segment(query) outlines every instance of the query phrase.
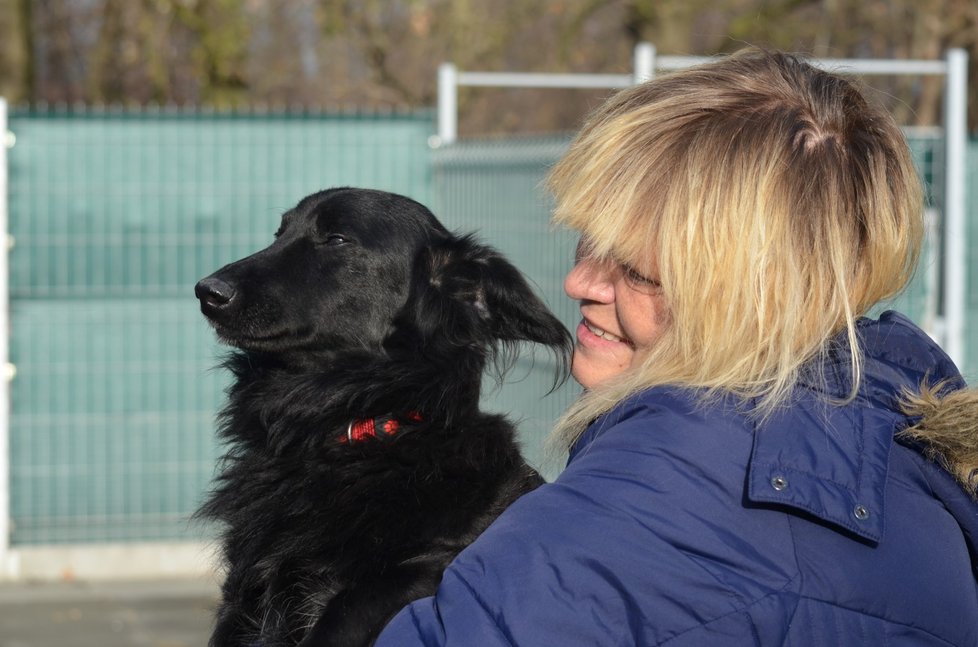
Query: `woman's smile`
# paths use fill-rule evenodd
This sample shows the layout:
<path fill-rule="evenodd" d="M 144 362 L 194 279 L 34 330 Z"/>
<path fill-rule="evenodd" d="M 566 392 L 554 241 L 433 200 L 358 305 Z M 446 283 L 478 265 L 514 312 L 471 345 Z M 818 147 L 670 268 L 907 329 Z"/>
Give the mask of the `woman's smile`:
<path fill-rule="evenodd" d="M 582 319 L 581 326 L 585 332 L 584 336 L 586 340 L 590 341 L 589 337 L 585 334 L 588 332 L 602 340 L 615 343 L 621 343 L 629 346 L 633 346 L 632 342 L 629 340 L 597 327 L 586 319 Z M 578 333 L 578 338 L 580 338 L 582 332 L 579 328 Z"/>

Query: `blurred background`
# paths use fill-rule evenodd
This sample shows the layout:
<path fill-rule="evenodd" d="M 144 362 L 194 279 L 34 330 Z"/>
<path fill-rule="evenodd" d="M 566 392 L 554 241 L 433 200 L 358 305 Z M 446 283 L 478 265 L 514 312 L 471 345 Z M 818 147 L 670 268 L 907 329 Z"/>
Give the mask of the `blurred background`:
<path fill-rule="evenodd" d="M 929 243 L 914 284 L 894 303 L 939 339 L 947 338 L 949 312 L 963 333 L 954 356 L 970 379 L 978 377 L 978 200 L 978 56 L 978 3 L 971 0 L 524 0 L 0 0 L 0 97 L 4 97 L 0 178 L 9 254 L 5 315 L 8 398 L 0 422 L 0 583 L 0 638 L 0 647 L 42 645 L 26 637 L 30 607 L 63 620 L 62 634 L 86 613 L 76 602 L 107 597 L 102 581 L 150 582 L 141 594 L 123 587 L 126 600 L 187 597 L 200 627 L 216 580 L 209 529 L 189 519 L 209 486 L 220 451 L 212 432 L 227 376 L 214 368 L 223 353 L 198 311 L 192 285 L 218 267 L 269 244 L 281 213 L 309 193 L 334 185 L 365 186 L 403 193 L 428 204 L 450 229 L 474 232 L 512 257 L 569 327 L 577 319 L 559 287 L 573 255 L 574 239 L 548 227 L 549 198 L 539 184 L 586 113 L 615 90 L 642 77 L 753 44 L 806 53 L 859 75 L 904 127 L 928 187 Z M 576 393 L 572 384 L 550 394 L 552 360 L 528 354 L 503 386 L 487 383 L 486 407 L 510 413 L 520 424 L 527 455 L 552 478 L 560 460 L 546 461 L 542 442 L 552 421 Z M 173 619 L 139 624 L 139 613 L 116 611 L 115 632 L 122 644 L 203 644 L 173 636 Z M 34 582 L 61 582 L 70 590 L 68 608 L 32 588 Z M 951 60 L 963 61 L 961 95 L 948 94 Z M 477 78 L 475 72 L 516 72 L 512 78 Z M 854 60 L 886 61 L 884 68 L 858 68 Z M 173 582 L 199 583 L 190 596 Z M 446 110 L 456 126 L 445 131 Z"/>
<path fill-rule="evenodd" d="M 939 59 L 953 46 L 978 54 L 978 7 L 973 0 L 559 0 L 478 2 L 471 0 L 21 0 L 0 0 L 0 93 L 13 104 L 54 105 L 180 106 L 193 108 L 302 110 L 427 109 L 436 105 L 436 65 L 447 60 L 462 69 L 594 73 L 631 71 L 631 52 L 637 42 L 652 42 L 662 54 L 714 54 L 733 51 L 747 44 L 766 45 L 828 58 Z M 575 128 L 584 111 L 607 92 L 469 91 L 462 96 L 461 132 L 477 135 L 500 132 L 548 132 Z M 935 125 L 940 117 L 940 78 L 878 78 L 875 85 L 892 98 L 893 110 L 906 125 Z M 971 66 L 972 96 L 978 91 L 978 68 Z M 978 105 L 971 101 L 971 125 L 976 126 Z"/>

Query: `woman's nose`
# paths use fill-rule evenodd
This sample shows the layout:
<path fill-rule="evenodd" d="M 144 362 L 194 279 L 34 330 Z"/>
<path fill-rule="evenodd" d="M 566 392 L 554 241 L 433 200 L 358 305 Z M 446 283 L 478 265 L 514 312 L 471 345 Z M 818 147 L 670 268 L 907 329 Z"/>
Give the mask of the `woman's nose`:
<path fill-rule="evenodd" d="M 585 300 L 603 303 L 610 303 L 614 301 L 614 284 L 610 269 L 606 263 L 602 263 L 587 259 L 582 259 L 569 271 L 564 281 L 564 289 L 569 298 L 576 300 Z"/>

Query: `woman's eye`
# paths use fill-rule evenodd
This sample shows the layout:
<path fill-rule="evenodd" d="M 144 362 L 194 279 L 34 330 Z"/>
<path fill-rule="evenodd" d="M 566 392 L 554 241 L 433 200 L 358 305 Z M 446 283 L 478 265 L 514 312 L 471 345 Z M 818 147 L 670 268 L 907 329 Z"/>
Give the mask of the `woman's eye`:
<path fill-rule="evenodd" d="M 649 290 L 654 290 L 660 288 L 661 284 L 658 280 L 647 277 L 628 265 L 622 265 L 623 274 L 627 282 L 637 287 Z"/>

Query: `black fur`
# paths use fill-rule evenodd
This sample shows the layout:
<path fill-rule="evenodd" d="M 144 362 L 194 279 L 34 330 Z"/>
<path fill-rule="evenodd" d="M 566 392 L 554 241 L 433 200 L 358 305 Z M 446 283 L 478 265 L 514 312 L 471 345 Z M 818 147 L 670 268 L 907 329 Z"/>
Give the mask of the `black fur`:
<path fill-rule="evenodd" d="M 433 593 L 448 562 L 514 500 L 543 481 L 521 458 L 512 425 L 503 417 L 479 411 L 480 382 L 489 361 L 511 358 L 520 341 L 541 343 L 553 349 L 565 373 L 572 339 L 514 268 L 494 250 L 448 232 L 425 207 L 403 196 L 361 189 L 332 189 L 307 197 L 285 215 L 272 246 L 225 267 L 196 285 L 202 310 L 225 342 L 240 349 L 225 363 L 234 376 L 219 432 L 228 448 L 216 487 L 200 514 L 223 523 L 222 543 L 227 572 L 211 646 L 369 645 L 389 618 L 409 601 Z M 350 420 L 419 411 L 423 421 L 390 438 L 345 443 Z"/>

